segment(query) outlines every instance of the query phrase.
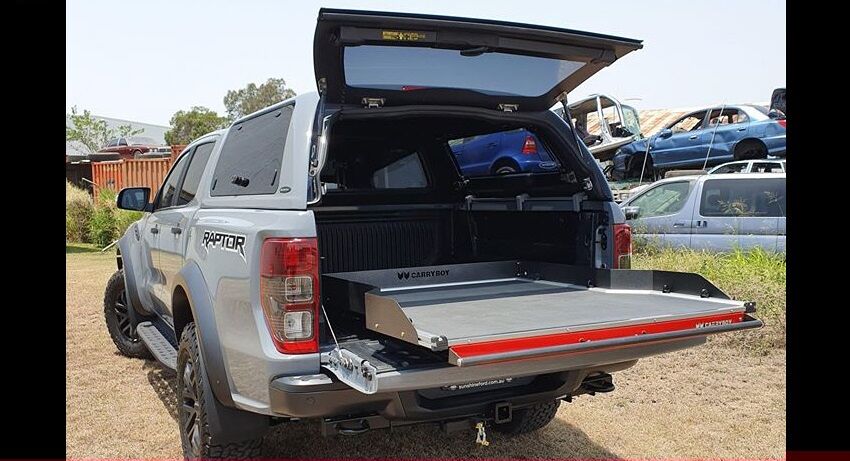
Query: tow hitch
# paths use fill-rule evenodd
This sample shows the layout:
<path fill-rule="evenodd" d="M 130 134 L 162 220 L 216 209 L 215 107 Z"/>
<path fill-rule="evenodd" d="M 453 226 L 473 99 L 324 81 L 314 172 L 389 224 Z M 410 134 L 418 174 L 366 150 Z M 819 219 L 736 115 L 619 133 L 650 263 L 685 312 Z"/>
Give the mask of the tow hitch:
<path fill-rule="evenodd" d="M 479 421 L 475 426 L 477 433 L 475 443 L 484 446 L 489 446 L 489 442 L 486 437 L 485 423 L 483 421 Z"/>

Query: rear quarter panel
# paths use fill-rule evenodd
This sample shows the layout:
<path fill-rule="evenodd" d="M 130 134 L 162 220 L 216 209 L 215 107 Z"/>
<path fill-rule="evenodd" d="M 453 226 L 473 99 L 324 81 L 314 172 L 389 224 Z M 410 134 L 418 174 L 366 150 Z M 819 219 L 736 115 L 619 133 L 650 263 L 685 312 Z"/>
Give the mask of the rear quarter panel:
<path fill-rule="evenodd" d="M 269 383 L 273 377 L 286 374 L 310 374 L 319 372 L 319 354 L 286 355 L 279 353 L 274 346 L 266 325 L 259 298 L 259 258 L 263 240 L 270 237 L 316 237 L 315 223 L 312 211 L 213 209 L 202 209 L 195 215 L 187 248 L 187 260 L 196 261 L 203 273 L 210 296 L 231 394 L 237 406 L 269 414 Z M 220 245 L 205 244 L 204 234 L 211 232 L 220 232 L 245 237 L 243 251 L 224 250 Z"/>

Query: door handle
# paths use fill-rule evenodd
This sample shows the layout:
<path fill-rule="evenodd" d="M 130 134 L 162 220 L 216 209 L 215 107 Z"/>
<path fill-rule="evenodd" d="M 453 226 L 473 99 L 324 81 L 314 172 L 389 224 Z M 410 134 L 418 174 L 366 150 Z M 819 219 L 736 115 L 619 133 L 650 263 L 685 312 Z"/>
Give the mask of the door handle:
<path fill-rule="evenodd" d="M 698 135 L 693 135 L 688 138 L 690 140 L 694 140 L 698 138 Z"/>
<path fill-rule="evenodd" d="M 177 235 L 182 233 L 182 229 L 179 227 L 172 227 L 171 229 L 171 233 Z"/>
<path fill-rule="evenodd" d="M 742 128 L 738 128 L 737 131 L 740 132 L 746 131 L 747 128 L 743 127 Z"/>
<path fill-rule="evenodd" d="M 695 226 L 693 227 L 702 228 L 700 227 L 704 228 L 707 227 L 707 221 L 705 220 L 696 220 L 695 222 Z"/>
<path fill-rule="evenodd" d="M 151 233 L 154 234 L 158 234 L 159 232 L 159 231 L 158 227 L 151 227 L 150 230 Z"/>
<path fill-rule="evenodd" d="M 685 227 L 686 224 L 683 222 L 674 222 L 673 225 L 674 228 L 680 228 Z"/>

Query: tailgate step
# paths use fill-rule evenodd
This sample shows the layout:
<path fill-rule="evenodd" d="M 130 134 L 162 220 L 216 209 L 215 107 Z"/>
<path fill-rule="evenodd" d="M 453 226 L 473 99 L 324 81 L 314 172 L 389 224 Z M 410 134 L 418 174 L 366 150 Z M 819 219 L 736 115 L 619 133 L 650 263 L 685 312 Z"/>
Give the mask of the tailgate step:
<path fill-rule="evenodd" d="M 172 370 L 176 370 L 177 362 L 177 352 L 173 345 L 165 338 L 155 325 L 148 321 L 138 324 L 137 328 L 137 332 L 140 338 L 158 361 L 166 367 Z"/>

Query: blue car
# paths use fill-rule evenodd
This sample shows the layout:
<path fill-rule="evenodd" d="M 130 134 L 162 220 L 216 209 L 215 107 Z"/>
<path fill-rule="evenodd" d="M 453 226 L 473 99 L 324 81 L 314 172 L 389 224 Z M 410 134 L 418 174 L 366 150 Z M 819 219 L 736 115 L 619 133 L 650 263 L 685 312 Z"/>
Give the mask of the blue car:
<path fill-rule="evenodd" d="M 449 144 L 455 156 L 462 175 L 469 177 L 552 171 L 556 170 L 558 165 L 545 147 L 534 134 L 524 129 L 513 130 L 450 140 Z"/>
<path fill-rule="evenodd" d="M 649 157 L 646 161 L 644 177 L 662 177 L 668 169 L 702 169 L 735 160 L 762 159 L 771 156 L 786 157 L 786 122 L 784 118 L 772 118 L 767 108 L 754 105 L 737 105 L 702 109 L 685 115 L 650 137 L 636 141 L 620 148 L 613 157 L 614 164 L 612 174 L 614 181 L 639 177 L 644 166 L 644 156 L 649 144 Z"/>

